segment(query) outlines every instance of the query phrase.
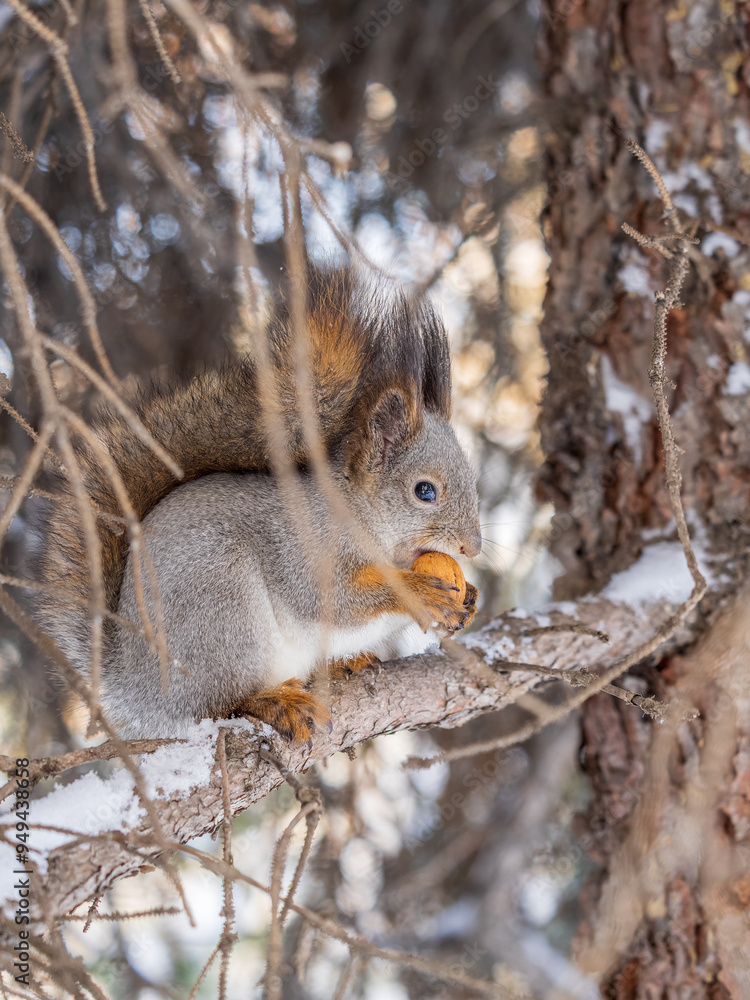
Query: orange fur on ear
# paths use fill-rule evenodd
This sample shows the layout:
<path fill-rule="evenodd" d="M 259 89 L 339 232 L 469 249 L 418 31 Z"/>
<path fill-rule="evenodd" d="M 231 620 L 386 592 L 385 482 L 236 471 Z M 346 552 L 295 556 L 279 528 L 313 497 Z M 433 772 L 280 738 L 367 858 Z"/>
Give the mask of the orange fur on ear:
<path fill-rule="evenodd" d="M 459 564 L 449 555 L 439 552 L 428 552 L 418 556 L 412 565 L 413 572 L 435 576 L 457 587 L 459 592 L 457 596 L 459 603 L 463 604 L 466 596 L 466 580 Z"/>
<path fill-rule="evenodd" d="M 448 421 L 451 405 L 450 351 L 444 327 L 427 302 L 361 286 L 351 270 L 322 271 L 308 265 L 306 352 L 311 366 L 309 390 L 319 419 L 321 444 L 327 459 L 344 458 L 355 479 L 369 474 L 420 431 L 426 411 Z M 183 474 L 161 462 L 133 421 L 123 417 L 120 407 L 100 401 L 91 417 L 91 428 L 108 453 L 126 489 L 137 520 L 141 521 L 179 485 L 215 473 L 269 473 L 274 467 L 266 401 L 268 386 L 275 383 L 278 411 L 287 436 L 287 457 L 292 466 L 306 468 L 311 460 L 305 412 L 299 401 L 299 367 L 296 326 L 288 306 L 281 307 L 267 329 L 271 371 L 266 373 L 251 356 L 231 360 L 219 368 L 197 372 L 193 378 L 170 378 L 128 388 L 120 394 L 143 428 L 167 451 Z M 68 478 L 60 474 L 51 485 L 62 502 L 49 505 L 43 516 L 44 544 L 36 574 L 47 585 L 36 601 L 36 616 L 78 669 L 86 673 L 90 660 L 90 554 L 78 510 L 76 489 Z M 104 595 L 107 611 L 117 612 L 130 539 L 117 493 L 99 455 L 82 438 L 74 441 L 82 484 L 96 511 Z M 108 616 L 103 623 L 105 661 L 115 641 L 116 623 Z"/>

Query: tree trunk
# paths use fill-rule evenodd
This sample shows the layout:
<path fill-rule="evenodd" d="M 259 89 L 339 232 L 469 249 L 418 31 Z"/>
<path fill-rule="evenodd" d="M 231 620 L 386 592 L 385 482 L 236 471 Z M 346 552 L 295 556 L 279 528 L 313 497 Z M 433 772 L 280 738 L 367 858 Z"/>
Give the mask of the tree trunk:
<path fill-rule="evenodd" d="M 567 598 L 587 592 L 638 559 L 651 530 L 672 538 L 661 446 L 648 382 L 655 294 L 665 284 L 666 264 L 655 252 L 641 250 L 620 228 L 624 221 L 650 236 L 664 234 L 663 205 L 653 181 L 627 149 L 626 139 L 639 141 L 661 172 L 687 229 L 694 225 L 698 239 L 681 306 L 669 316 L 667 373 L 673 382 L 669 402 L 682 459 L 683 495 L 697 542 L 722 555 L 720 571 L 742 580 L 749 525 L 750 439 L 750 370 L 745 361 L 750 298 L 750 121 L 747 5 L 729 2 L 668 5 L 645 2 L 544 0 L 540 52 L 547 111 L 543 128 L 548 192 L 545 232 L 551 262 L 542 335 L 551 365 L 541 424 L 546 456 L 539 491 L 556 505 L 553 551 L 566 567 L 556 597 Z M 595 797 L 580 841 L 602 867 L 582 896 L 586 916 L 579 935 L 580 962 L 601 978 L 605 997 L 744 997 L 750 994 L 747 870 L 749 765 L 748 754 L 746 595 L 721 610 L 704 601 L 705 638 L 690 654 L 643 665 L 640 672 L 655 694 L 693 697 L 703 710 L 700 721 L 667 729 L 638 720 L 602 695 L 583 706 L 583 743 Z"/>

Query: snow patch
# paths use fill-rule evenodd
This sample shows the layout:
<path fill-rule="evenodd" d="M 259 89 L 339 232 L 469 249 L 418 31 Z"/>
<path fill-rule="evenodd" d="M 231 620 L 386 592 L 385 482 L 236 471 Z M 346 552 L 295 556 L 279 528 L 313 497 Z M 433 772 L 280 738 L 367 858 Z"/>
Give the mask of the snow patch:
<path fill-rule="evenodd" d="M 640 610 L 646 605 L 665 600 L 674 605 L 684 602 L 693 590 L 693 581 L 687 566 L 684 553 L 679 542 L 659 542 L 645 548 L 637 562 L 626 570 L 615 575 L 601 593 L 603 597 L 615 603 L 623 603 Z M 701 571 L 709 584 L 713 579 L 713 574 L 706 564 L 706 556 L 694 539 L 693 546 Z"/>
<path fill-rule="evenodd" d="M 739 117 L 733 122 L 736 140 L 741 149 L 746 153 L 750 153 L 750 127 L 744 119 Z"/>
<path fill-rule="evenodd" d="M 714 223 L 720 226 L 723 222 L 723 209 L 720 201 L 718 197 L 714 192 L 708 195 L 706 202 L 706 206 Z"/>
<path fill-rule="evenodd" d="M 481 650 L 484 656 L 485 661 L 490 663 L 496 660 L 502 660 L 514 658 L 515 648 L 516 648 L 514 640 L 509 636 L 502 636 L 496 639 L 490 640 L 480 633 L 476 633 L 466 637 L 466 641 L 472 640 L 472 647 Z"/>
<path fill-rule="evenodd" d="M 558 601 L 546 606 L 544 609 L 551 612 L 556 611 L 564 615 L 572 616 L 577 613 L 577 606 L 575 602 L 571 601 Z"/>
<path fill-rule="evenodd" d="M 696 218 L 699 214 L 699 207 L 697 199 L 693 195 L 685 193 L 675 194 L 672 200 L 675 206 L 683 211 L 687 215 L 692 218 Z"/>
<path fill-rule="evenodd" d="M 707 172 L 694 162 L 686 162 L 681 164 L 678 172 L 666 173 L 662 174 L 665 185 L 670 193 L 682 191 L 692 179 L 695 183 L 699 191 L 713 191 L 713 182 Z"/>
<path fill-rule="evenodd" d="M 657 118 L 653 118 L 646 127 L 645 136 L 645 149 L 649 150 L 652 157 L 666 148 L 666 140 L 674 129 L 671 123 Z"/>
<path fill-rule="evenodd" d="M 740 244 L 734 239 L 726 234 L 718 232 L 712 232 L 707 235 L 703 241 L 701 248 L 702 253 L 707 256 L 712 256 L 717 249 L 723 250 L 727 257 L 731 258 L 737 255 L 740 249 Z"/>
<path fill-rule="evenodd" d="M 30 832 L 28 844 L 29 854 L 42 874 L 46 872 L 49 852 L 79 837 L 93 837 L 111 831 L 124 831 L 138 826 L 146 814 L 135 791 L 133 776 L 122 766 L 106 780 L 91 771 L 67 785 L 56 787 L 45 797 L 31 800 L 29 810 Z M 195 788 L 208 783 L 214 765 L 216 740 L 220 728 L 248 729 L 257 734 L 257 725 L 244 719 L 214 721 L 207 719 L 191 727 L 187 733 L 185 742 L 166 745 L 152 754 L 136 757 L 148 796 L 154 800 L 186 796 Z M 16 856 L 4 845 L 0 852 L 0 902 L 13 897 L 13 865 L 5 860 Z M 6 808 L 0 814 L 1 821 L 11 814 Z"/>
<path fill-rule="evenodd" d="M 634 263 L 629 263 L 620 269 L 617 276 L 627 292 L 643 296 L 649 297 L 653 294 L 648 271 L 644 266 Z"/>
<path fill-rule="evenodd" d="M 607 355 L 602 355 L 602 375 L 607 409 L 621 414 L 627 440 L 637 465 L 640 465 L 642 457 L 642 425 L 650 421 L 652 414 L 652 406 L 650 402 L 637 394 L 633 389 L 618 378 Z"/>
<path fill-rule="evenodd" d="M 746 362 L 742 361 L 738 361 L 731 366 L 728 372 L 724 390 L 724 395 L 737 396 L 744 395 L 750 391 L 750 365 Z"/>

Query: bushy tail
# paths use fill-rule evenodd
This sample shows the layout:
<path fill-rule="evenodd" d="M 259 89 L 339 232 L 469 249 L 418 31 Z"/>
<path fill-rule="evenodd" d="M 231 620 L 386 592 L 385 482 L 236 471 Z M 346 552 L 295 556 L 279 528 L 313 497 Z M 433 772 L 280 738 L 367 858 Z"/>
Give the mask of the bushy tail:
<path fill-rule="evenodd" d="M 414 400 L 419 415 L 425 409 L 449 417 L 451 396 L 449 351 L 444 329 L 427 304 L 360 290 L 350 272 L 311 273 L 306 334 L 313 396 L 319 419 L 322 444 L 329 455 L 343 432 L 389 388 L 397 387 Z M 138 419 L 184 471 L 178 480 L 111 405 L 102 405 L 97 412 L 92 426 L 117 467 L 139 520 L 180 483 L 214 472 L 268 471 L 271 467 L 267 423 L 261 412 L 259 362 L 247 357 L 180 383 L 154 382 L 135 391 L 126 400 Z M 54 596 L 44 598 L 40 612 L 50 633 L 79 668 L 86 669 L 89 655 L 87 601 L 90 588 L 86 545 L 71 486 L 62 476 L 57 486 L 62 503 L 52 503 L 45 524 L 45 546 L 41 562 L 41 582 L 54 587 Z M 290 460 L 301 467 L 309 460 L 299 412 L 293 328 L 283 308 L 269 330 L 270 362 L 287 434 Z M 110 611 L 116 611 L 127 555 L 128 535 L 112 528 L 112 521 L 97 517 L 106 603 Z M 77 452 L 84 484 L 98 512 L 119 517 L 123 514 L 109 479 L 95 453 L 81 443 Z M 66 594 L 80 598 L 73 603 Z"/>

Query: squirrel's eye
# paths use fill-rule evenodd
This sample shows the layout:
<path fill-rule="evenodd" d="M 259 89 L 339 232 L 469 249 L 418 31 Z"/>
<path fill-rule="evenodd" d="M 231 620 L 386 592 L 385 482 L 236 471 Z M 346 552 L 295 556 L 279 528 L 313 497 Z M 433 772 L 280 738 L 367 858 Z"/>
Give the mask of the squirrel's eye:
<path fill-rule="evenodd" d="M 436 487 L 432 483 L 425 481 L 421 481 L 416 484 L 414 491 L 417 498 L 422 501 L 428 503 L 432 503 L 436 502 L 438 496 Z"/>

